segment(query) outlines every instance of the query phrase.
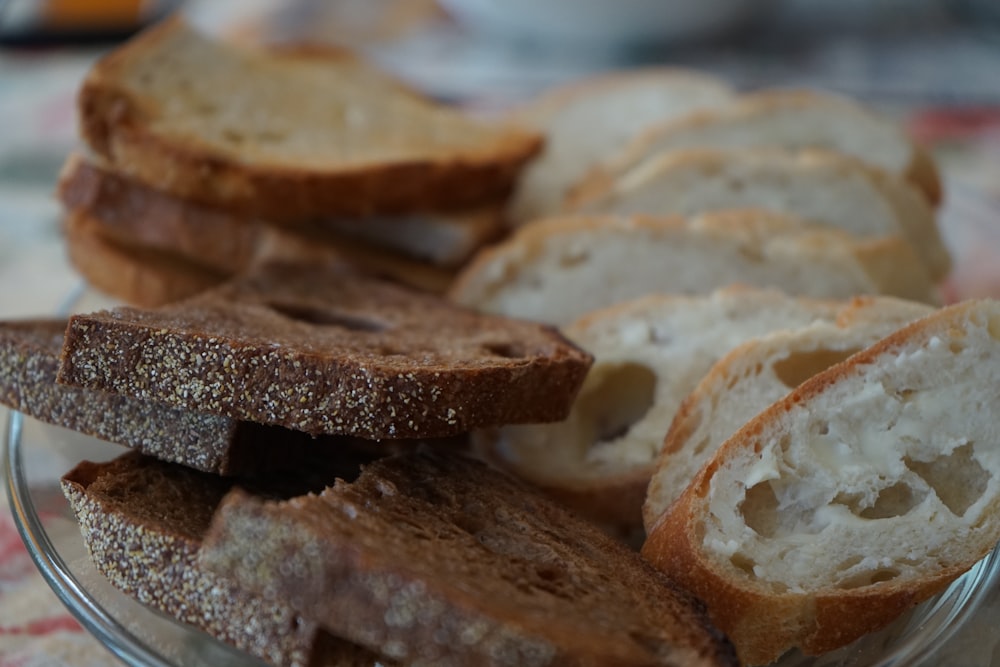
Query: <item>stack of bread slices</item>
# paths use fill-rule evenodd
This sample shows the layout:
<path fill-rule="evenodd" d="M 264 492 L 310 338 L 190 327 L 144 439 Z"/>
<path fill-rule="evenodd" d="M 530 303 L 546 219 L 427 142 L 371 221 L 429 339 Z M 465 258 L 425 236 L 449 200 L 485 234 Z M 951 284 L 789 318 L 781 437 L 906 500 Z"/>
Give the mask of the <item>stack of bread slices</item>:
<path fill-rule="evenodd" d="M 852 101 L 817 91 L 763 91 L 741 94 L 710 76 L 662 69 L 607 75 L 542 94 L 497 119 L 473 119 L 423 98 L 350 54 L 312 47 L 264 51 L 213 41 L 174 18 L 132 40 L 94 65 L 78 97 L 84 149 L 69 158 L 59 185 L 69 254 L 90 285 L 125 304 L 57 321 L 0 322 L 0 401 L 32 417 L 127 446 L 132 451 L 112 461 L 79 463 L 62 481 L 95 566 L 121 591 L 273 665 L 726 665 L 771 663 L 791 649 L 825 653 L 882 627 L 957 578 L 1000 540 L 1000 458 L 990 406 L 1000 400 L 1000 305 L 986 300 L 940 308 L 936 288 L 951 264 L 935 223 L 941 188 L 932 160 L 893 125 Z"/>

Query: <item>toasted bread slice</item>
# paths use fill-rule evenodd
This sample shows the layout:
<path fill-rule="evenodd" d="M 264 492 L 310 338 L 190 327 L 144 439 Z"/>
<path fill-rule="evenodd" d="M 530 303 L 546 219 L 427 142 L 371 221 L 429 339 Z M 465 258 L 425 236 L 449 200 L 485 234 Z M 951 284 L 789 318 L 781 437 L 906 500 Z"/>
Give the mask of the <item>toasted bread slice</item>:
<path fill-rule="evenodd" d="M 260 255 L 260 248 L 272 236 L 281 234 L 261 220 L 182 200 L 116 173 L 93 159 L 74 153 L 69 156 L 62 170 L 58 188 L 59 199 L 65 208 L 101 223 L 101 234 L 125 244 L 149 247 L 171 252 L 232 274 L 244 269 Z M 411 258 L 448 268 L 463 263 L 481 246 L 499 236 L 502 230 L 499 207 L 452 214 L 421 214 L 356 218 L 333 218 L 302 224 L 302 232 L 313 240 L 334 245 L 343 238 L 364 241 L 371 245 L 370 254 L 383 249 L 387 258 L 399 252 L 401 265 Z M 345 245 L 367 247 L 359 242 Z M 428 266 L 427 274 L 435 270 Z"/>
<path fill-rule="evenodd" d="M 142 603 L 209 634 L 276 667 L 339 666 L 373 666 L 380 657 L 330 635 L 282 601 L 259 597 L 200 567 L 196 556 L 214 511 L 235 482 L 131 453 L 105 463 L 82 462 L 61 479 L 62 489 L 80 523 L 84 541 L 96 568 L 118 589 Z M 257 491 L 275 498 L 319 489 L 339 476 L 349 476 L 352 468 L 345 463 L 342 471 L 327 465 L 329 477 L 324 479 L 311 469 L 312 479 L 283 480 L 281 484 L 257 482 Z"/>
<path fill-rule="evenodd" d="M 406 664 L 513 666 L 553 664 L 578 665 L 736 665 L 729 643 L 702 619 L 699 606 L 622 545 L 510 478 L 474 460 L 420 453 L 373 462 L 352 485 L 341 482 L 323 492 L 282 502 L 266 502 L 236 490 L 227 496 L 216 514 L 199 556 L 204 567 L 268 597 L 285 600 L 334 633 Z"/>
<path fill-rule="evenodd" d="M 205 37 L 176 17 L 144 32 L 99 61 L 87 75 L 79 95 L 80 128 L 88 147 L 118 172 L 178 197 L 279 223 L 311 220 L 326 216 L 386 214 L 455 210 L 500 203 L 510 191 L 520 167 L 540 148 L 540 137 L 528 131 L 478 121 L 421 97 L 348 53 L 330 50 L 252 50 Z"/>
<path fill-rule="evenodd" d="M 947 275 L 951 262 L 937 226 L 934 212 L 923 195 L 909 183 L 854 158 L 830 151 L 731 148 L 678 150 L 652 156 L 615 180 L 581 193 L 569 208 L 583 213 L 648 214 L 670 214 L 691 215 L 710 210 L 741 208 L 763 208 L 846 230 L 865 239 L 899 235 L 911 241 L 935 280 Z"/>
<path fill-rule="evenodd" d="M 161 401 L 177 406 L 314 433 L 344 434 L 374 439 L 447 436 L 463 433 L 476 426 L 556 420 L 564 417 L 592 359 L 548 326 L 480 314 L 448 304 L 444 299 L 361 274 L 342 262 L 319 264 L 272 263 L 203 295 L 157 310 L 124 308 L 71 317 L 67 330 L 59 382 Z"/>
<path fill-rule="evenodd" d="M 124 244 L 104 235 L 102 224 L 81 213 L 70 211 L 63 216 L 62 230 L 70 262 L 91 287 L 122 302 L 141 307 L 156 307 L 182 300 L 200 293 L 225 281 L 229 275 L 225 272 L 190 260 L 182 256 L 160 250 Z"/>
<path fill-rule="evenodd" d="M 733 283 L 779 288 L 798 295 L 825 298 L 845 298 L 860 294 L 886 294 L 924 301 L 936 300 L 928 274 L 909 243 L 897 236 L 862 241 L 843 231 L 809 225 L 798 219 L 761 210 L 711 212 L 694 217 L 606 216 L 557 218 L 523 227 L 506 241 L 481 253 L 458 277 L 448 295 L 456 302 L 485 311 L 565 325 L 590 311 L 651 293 L 704 294 Z"/>
<path fill-rule="evenodd" d="M 830 301 L 790 297 L 776 290 L 730 287 L 702 297 L 652 295 L 586 315 L 565 329 L 565 334 L 596 357 L 567 420 L 553 424 L 514 426 L 476 433 L 473 446 L 493 463 L 533 483 L 579 512 L 627 539 L 642 534 L 642 506 L 663 438 L 683 401 L 719 358 L 746 341 L 777 330 L 801 327 L 817 322 L 831 323 L 856 306 L 854 301 Z M 864 299 L 866 309 L 927 313 L 927 308 L 884 297 Z"/>
<path fill-rule="evenodd" d="M 933 308 L 922 304 L 882 297 L 858 299 L 851 307 L 840 313 L 836 321 L 818 321 L 799 328 L 779 330 L 736 347 L 714 364 L 682 403 L 674 417 L 657 459 L 643 507 L 643 523 L 648 532 L 670 504 L 676 499 L 718 447 L 750 419 L 813 375 L 863 349 L 908 323 L 933 312 Z"/>
<path fill-rule="evenodd" d="M 767 664 L 795 645 L 809 655 L 832 650 L 880 627 L 942 589 L 996 546 L 1000 537 L 1000 461 L 995 413 L 988 407 L 1000 403 L 1000 303 L 983 301 L 958 304 L 921 319 L 814 377 L 756 416 L 725 442 L 653 529 L 642 554 L 706 602 L 712 618 L 733 640 L 744 664 Z"/>
<path fill-rule="evenodd" d="M 580 191 L 607 180 L 612 180 L 654 155 L 674 150 L 691 148 L 780 147 L 787 149 L 823 149 L 844 153 L 911 182 L 935 205 L 942 200 L 942 188 L 939 173 L 930 155 L 906 136 L 900 128 L 849 99 L 827 93 L 802 90 L 764 90 L 742 96 L 735 104 L 691 114 L 684 118 L 665 122 L 649 129 L 637 137 L 606 165 L 592 171 L 573 189 Z"/>
<path fill-rule="evenodd" d="M 569 188 L 590 169 L 600 164 L 648 126 L 685 115 L 695 110 L 715 107 L 730 102 L 736 94 L 723 82 L 699 73 L 667 69 L 651 69 L 643 71 L 599 75 L 547 91 L 514 111 L 513 118 L 522 124 L 534 128 L 545 136 L 544 150 L 524 171 L 509 209 L 512 224 L 519 225 L 559 212 Z"/>

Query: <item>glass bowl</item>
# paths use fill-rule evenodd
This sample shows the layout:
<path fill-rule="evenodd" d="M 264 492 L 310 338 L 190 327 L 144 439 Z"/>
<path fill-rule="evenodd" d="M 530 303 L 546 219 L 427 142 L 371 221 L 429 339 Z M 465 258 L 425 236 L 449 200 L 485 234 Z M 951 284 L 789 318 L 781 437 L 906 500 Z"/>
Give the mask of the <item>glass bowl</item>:
<path fill-rule="evenodd" d="M 107 460 L 123 453 L 123 448 L 10 412 L 3 441 L 2 462 L 12 513 L 25 545 L 44 579 L 76 619 L 115 655 L 127 664 L 154 667 L 264 665 L 259 661 L 216 640 L 201 631 L 182 624 L 136 602 L 113 588 L 91 564 L 78 528 L 59 486 L 59 477 L 81 460 Z M 1000 576 L 1000 549 L 993 551 L 947 589 L 879 632 L 872 633 L 843 649 L 813 658 L 790 653 L 777 664 L 781 667 L 819 667 L 846 666 L 907 667 L 949 665 L 968 667 L 989 667 L 997 641 L 995 625 L 1000 609 L 997 581 Z"/>

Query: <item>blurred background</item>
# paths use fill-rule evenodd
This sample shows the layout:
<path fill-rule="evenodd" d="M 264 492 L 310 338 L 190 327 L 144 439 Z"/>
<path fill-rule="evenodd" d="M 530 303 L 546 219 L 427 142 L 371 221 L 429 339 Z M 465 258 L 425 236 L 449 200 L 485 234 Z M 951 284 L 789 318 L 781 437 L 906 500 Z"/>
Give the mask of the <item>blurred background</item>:
<path fill-rule="evenodd" d="M 855 96 L 893 117 L 934 152 L 945 174 L 948 196 L 942 216 L 949 242 L 961 259 L 976 253 L 987 255 L 967 278 L 961 262 L 955 280 L 977 282 L 963 287 L 963 293 L 1000 292 L 1000 168 L 1000 0 L 326 0 L 192 0 L 0 0 L 0 278 L 18 274 L 19 263 L 32 261 L 16 250 L 28 237 L 53 235 L 56 211 L 50 192 L 61 162 L 76 142 L 73 102 L 78 81 L 96 57 L 140 28 L 174 11 L 182 11 L 203 28 L 224 37 L 256 43 L 307 41 L 348 46 L 438 98 L 474 108 L 501 109 L 550 86 L 597 72 L 649 65 L 673 65 L 710 71 L 745 89 L 773 86 L 809 86 Z M 53 299 L 65 286 L 52 282 Z"/>

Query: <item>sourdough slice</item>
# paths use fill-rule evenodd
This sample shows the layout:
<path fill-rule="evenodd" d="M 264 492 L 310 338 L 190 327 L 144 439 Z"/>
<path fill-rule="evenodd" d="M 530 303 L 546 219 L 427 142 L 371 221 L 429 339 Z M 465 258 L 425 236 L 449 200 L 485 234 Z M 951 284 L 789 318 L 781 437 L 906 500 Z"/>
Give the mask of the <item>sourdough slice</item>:
<path fill-rule="evenodd" d="M 734 98 L 734 92 L 723 82 L 698 73 L 667 69 L 650 69 L 645 71 L 609 74 L 589 78 L 545 92 L 512 113 L 515 120 L 542 133 L 546 139 L 543 152 L 528 165 L 520 179 L 509 209 L 510 222 L 520 225 L 559 211 L 570 186 L 577 182 L 589 169 L 600 164 L 648 126 L 698 110 L 726 104 Z"/>
<path fill-rule="evenodd" d="M 1000 400 L 1000 305 L 996 301 L 964 302 L 919 320 L 814 377 L 752 419 L 725 442 L 653 529 L 642 554 L 706 602 L 713 619 L 733 640 L 744 664 L 767 664 L 795 645 L 809 655 L 831 650 L 883 626 L 905 610 L 935 594 L 994 548 L 1000 538 L 1000 463 L 994 407 Z"/>
<path fill-rule="evenodd" d="M 555 424 L 511 426 L 474 435 L 474 447 L 491 462 L 536 485 L 580 513 L 630 541 L 642 534 L 642 506 L 662 441 L 681 403 L 720 357 L 743 342 L 776 330 L 806 326 L 815 322 L 830 323 L 855 306 L 853 301 L 826 301 L 790 297 L 778 291 L 733 286 L 702 297 L 652 295 L 589 314 L 565 329 L 566 335 L 596 358 L 567 419 Z M 883 296 L 864 300 L 870 310 L 926 312 L 923 308 Z"/>
<path fill-rule="evenodd" d="M 88 146 L 114 170 L 175 196 L 278 222 L 303 221 L 334 215 L 388 214 L 465 209 L 504 201 L 520 168 L 540 147 L 539 137 L 524 130 L 480 122 L 408 91 L 398 82 L 344 52 L 321 48 L 286 51 L 251 50 L 205 37 L 176 17 L 144 32 L 99 61 L 86 76 L 78 99 L 81 133 Z"/>
<path fill-rule="evenodd" d="M 733 104 L 696 113 L 649 128 L 633 140 L 603 168 L 595 170 L 577 185 L 578 191 L 608 179 L 613 179 L 650 157 L 668 151 L 691 148 L 781 147 L 787 149 L 825 149 L 847 154 L 911 182 L 926 195 L 930 203 L 938 204 L 942 197 L 940 177 L 931 157 L 903 133 L 902 129 L 849 99 L 831 94 L 804 90 L 765 90 L 745 95 Z"/>
<path fill-rule="evenodd" d="M 228 274 L 175 254 L 155 249 L 124 244 L 104 235 L 101 224 L 78 212 L 70 211 L 63 215 L 62 229 L 69 261 L 91 287 L 122 302 L 141 307 L 156 307 L 179 301 L 200 293 L 225 281 Z"/>
<path fill-rule="evenodd" d="M 815 374 L 865 348 L 908 323 L 933 312 L 930 306 L 887 298 L 865 298 L 856 300 L 852 306 L 841 313 L 835 322 L 824 321 L 793 329 L 779 330 L 736 347 L 714 364 L 682 403 L 672 421 L 655 464 L 643 507 L 643 525 L 648 532 L 719 446 L 749 420 Z"/>
<path fill-rule="evenodd" d="M 258 219 L 179 199 L 121 175 L 75 152 L 70 155 L 63 167 L 58 188 L 58 196 L 64 207 L 99 223 L 103 235 L 125 244 L 154 248 L 178 254 L 198 263 L 231 273 L 245 269 L 260 253 L 260 247 L 269 243 L 268 238 L 282 234 Z M 326 219 L 302 224 L 302 231 L 317 241 L 335 246 L 341 237 L 368 242 L 372 247 L 369 252 L 379 248 L 402 255 L 401 261 L 412 258 L 447 267 L 463 263 L 481 246 L 500 235 L 502 228 L 499 210 L 495 208 L 450 214 L 420 214 L 358 218 Z"/>
<path fill-rule="evenodd" d="M 860 294 L 886 294 L 922 301 L 935 300 L 928 275 L 908 242 L 896 236 L 862 241 L 841 230 L 816 227 L 793 218 L 761 210 L 711 212 L 694 217 L 606 216 L 556 218 L 523 227 L 506 241 L 481 253 L 458 277 L 448 295 L 455 302 L 485 311 L 564 325 L 590 311 L 651 293 L 704 294 L 733 283 L 779 288 L 798 295 L 825 298 L 845 298 Z"/>
<path fill-rule="evenodd" d="M 571 208 L 582 213 L 651 214 L 691 215 L 709 210 L 741 208 L 762 208 L 800 217 L 815 223 L 833 226 L 865 238 L 901 235 L 911 242 L 935 279 L 941 279 L 950 269 L 949 254 L 941 238 L 932 209 L 924 196 L 909 183 L 858 160 L 835 152 L 814 150 L 800 151 L 752 148 L 692 149 L 673 151 L 650 157 L 615 180 L 579 193 Z"/>
<path fill-rule="evenodd" d="M 312 437 L 304 433 L 170 406 L 162 403 L 57 384 L 56 380 L 67 321 L 59 319 L 0 321 L 0 403 L 41 421 L 132 448 L 158 459 L 225 476 L 254 474 L 263 471 L 304 470 L 326 459 L 344 457 L 346 452 L 366 451 L 392 453 L 401 445 L 393 442 L 370 443 L 342 437 Z M 461 448 L 458 442 L 449 444 L 455 449 Z"/>
<path fill-rule="evenodd" d="M 58 381 L 163 402 L 176 406 L 314 433 L 348 434 L 372 439 L 445 436 L 463 433 L 476 426 L 562 419 L 565 415 L 592 359 L 548 326 L 475 313 L 452 305 L 439 298 L 358 273 L 345 263 L 310 264 L 271 263 L 203 295 L 160 309 L 119 308 L 70 318 Z"/>
<path fill-rule="evenodd" d="M 214 511 L 235 482 L 131 453 L 106 463 L 82 462 L 62 478 L 61 487 L 79 522 L 84 542 L 97 569 L 118 589 L 142 603 L 209 634 L 276 667 L 373 666 L 379 656 L 330 635 L 282 601 L 260 597 L 201 567 L 196 557 Z M 299 480 L 285 488 L 255 489 L 272 497 L 322 488 Z M 342 474 L 350 474 L 350 466 L 345 465 Z M 330 484 L 338 473 L 331 473 Z"/>
<path fill-rule="evenodd" d="M 462 665 L 736 665 L 726 639 L 704 622 L 697 602 L 681 593 L 634 553 L 520 484 L 474 460 L 420 453 L 373 462 L 352 485 L 341 482 L 317 495 L 302 496 L 286 502 L 266 502 L 235 490 L 221 504 L 198 557 L 204 567 L 266 596 L 287 601 L 332 632 L 405 664 Z"/>

